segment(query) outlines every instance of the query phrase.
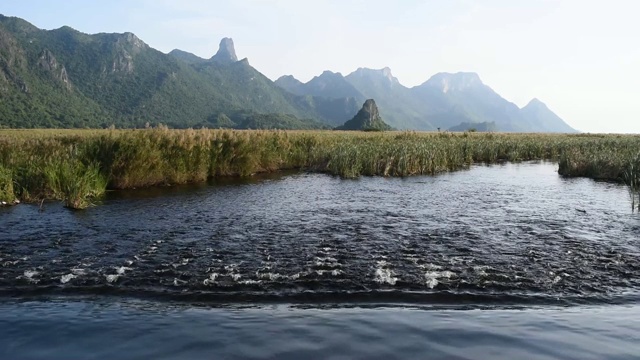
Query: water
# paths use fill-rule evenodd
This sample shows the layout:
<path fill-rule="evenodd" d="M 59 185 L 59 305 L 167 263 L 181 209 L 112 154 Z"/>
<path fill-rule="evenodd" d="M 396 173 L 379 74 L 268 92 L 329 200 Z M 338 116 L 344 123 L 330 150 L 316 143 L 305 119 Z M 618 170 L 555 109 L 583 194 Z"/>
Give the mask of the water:
<path fill-rule="evenodd" d="M 50 202 L 40 214 L 37 206 L 23 205 L 0 210 L 0 325 L 0 348 L 10 349 L 4 357 L 51 358 L 61 348 L 68 357 L 123 358 L 170 358 L 210 356 L 225 358 L 356 358 L 629 358 L 640 353 L 637 316 L 640 285 L 640 216 L 631 212 L 628 192 L 624 186 L 581 179 L 562 179 L 553 164 L 531 163 L 484 167 L 434 177 L 341 179 L 320 174 L 299 174 L 225 183 L 112 193 L 102 205 L 82 212 L 70 211 Z M 32 336 L 37 329 L 50 329 L 46 335 Z M 130 334 L 146 334 L 140 340 Z M 230 340 L 248 339 L 246 344 Z"/>

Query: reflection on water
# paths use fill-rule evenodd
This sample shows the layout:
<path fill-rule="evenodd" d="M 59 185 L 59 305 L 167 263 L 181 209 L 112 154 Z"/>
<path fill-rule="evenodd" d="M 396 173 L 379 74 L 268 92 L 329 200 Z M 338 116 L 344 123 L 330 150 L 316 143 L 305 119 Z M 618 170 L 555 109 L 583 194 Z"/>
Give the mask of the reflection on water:
<path fill-rule="evenodd" d="M 342 179 L 319 174 L 273 175 L 255 179 L 221 180 L 215 184 L 181 186 L 112 193 L 101 206 L 75 213 L 51 202 L 41 214 L 37 206 L 25 205 L 0 210 L 0 223 L 3 230 L 0 245 L 0 296 L 106 295 L 212 303 L 264 302 L 457 305 L 463 308 L 488 305 L 577 304 L 627 303 L 636 302 L 640 281 L 636 275 L 640 269 L 640 217 L 629 210 L 626 187 L 583 179 L 562 179 L 552 163 L 475 166 L 471 170 L 432 177 Z"/>

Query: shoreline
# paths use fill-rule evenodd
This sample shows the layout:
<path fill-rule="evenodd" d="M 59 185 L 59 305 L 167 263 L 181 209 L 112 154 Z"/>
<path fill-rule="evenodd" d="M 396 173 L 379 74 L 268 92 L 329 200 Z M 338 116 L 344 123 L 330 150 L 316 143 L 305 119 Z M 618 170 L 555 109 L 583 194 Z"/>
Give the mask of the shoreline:
<path fill-rule="evenodd" d="M 25 202 L 38 202 L 44 200 L 62 200 L 68 208 L 81 209 L 92 205 L 92 200 L 99 199 L 107 189 L 127 189 L 191 183 L 202 183 L 216 179 L 239 177 L 246 178 L 285 171 L 305 171 L 349 178 L 365 176 L 404 177 L 416 175 L 431 175 L 465 169 L 474 164 L 488 164 L 542 160 L 556 162 L 560 176 L 580 177 L 625 183 L 640 203 L 640 135 L 475 133 L 436 133 L 403 131 L 383 132 L 250 130 L 170 130 L 163 127 L 137 130 L 0 130 L 0 201 L 11 202 L 12 198 Z"/>

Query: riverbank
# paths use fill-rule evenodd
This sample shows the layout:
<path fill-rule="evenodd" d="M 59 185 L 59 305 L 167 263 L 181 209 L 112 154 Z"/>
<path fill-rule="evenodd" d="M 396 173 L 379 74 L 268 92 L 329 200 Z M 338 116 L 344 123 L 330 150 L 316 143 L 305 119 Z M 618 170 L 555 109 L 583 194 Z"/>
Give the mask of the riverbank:
<path fill-rule="evenodd" d="M 257 173 L 291 169 L 326 173 L 347 178 L 363 176 L 395 176 L 428 175 L 464 169 L 473 163 L 495 163 L 503 161 L 549 160 L 558 162 L 560 175 L 586 177 L 627 183 L 636 197 L 640 186 L 640 136 L 620 135 L 588 135 L 468 133 L 447 133 L 393 132 L 375 133 L 324 131 L 304 131 L 175 130 L 157 128 L 138 130 L 0 130 L 0 201 L 10 202 L 15 199 L 30 202 L 52 199 L 62 200 L 69 208 L 85 208 L 108 189 L 123 189 L 204 181 L 212 177 L 235 176 L 250 176 Z"/>

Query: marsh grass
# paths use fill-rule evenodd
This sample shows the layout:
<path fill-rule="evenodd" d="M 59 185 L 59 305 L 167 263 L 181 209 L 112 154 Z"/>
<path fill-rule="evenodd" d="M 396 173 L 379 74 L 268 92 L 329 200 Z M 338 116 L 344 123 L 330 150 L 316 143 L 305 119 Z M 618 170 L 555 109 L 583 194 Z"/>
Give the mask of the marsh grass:
<path fill-rule="evenodd" d="M 5 202 L 9 203 L 13 202 L 16 198 L 14 191 L 13 184 L 13 180 L 12 171 L 4 166 L 0 165 L 0 202 Z"/>
<path fill-rule="evenodd" d="M 51 189 L 51 197 L 63 201 L 65 207 L 76 209 L 84 209 L 92 205 L 94 200 L 103 196 L 106 190 L 107 182 L 96 164 L 85 165 L 76 159 L 66 159 L 61 162 L 51 163 L 44 167 L 44 172 L 48 187 Z"/>
<path fill-rule="evenodd" d="M 634 158 L 630 160 L 624 172 L 624 179 L 625 183 L 629 186 L 629 191 L 631 199 L 632 206 L 632 210 L 635 210 L 637 205 L 637 209 L 640 213 L 640 152 Z"/>
<path fill-rule="evenodd" d="M 356 178 L 360 176 L 407 176 L 440 173 L 468 168 L 473 163 L 493 163 L 505 161 L 546 160 L 558 161 L 560 174 L 566 176 L 580 176 L 626 182 L 633 193 L 638 194 L 637 171 L 640 167 L 637 160 L 640 136 L 471 133 L 373 132 L 311 131 L 170 130 L 165 127 L 140 130 L 62 130 L 0 131 L 0 190 L 13 186 L 13 193 L 22 200 L 62 199 L 68 207 L 84 208 L 103 193 L 105 188 L 120 189 L 205 181 L 209 178 L 227 176 L 250 176 L 257 173 L 293 169 L 326 173 L 346 178 Z"/>

